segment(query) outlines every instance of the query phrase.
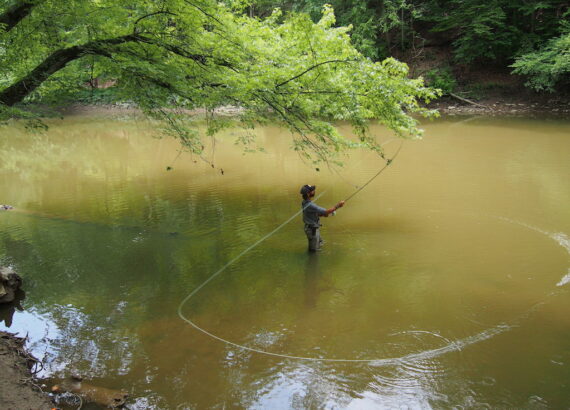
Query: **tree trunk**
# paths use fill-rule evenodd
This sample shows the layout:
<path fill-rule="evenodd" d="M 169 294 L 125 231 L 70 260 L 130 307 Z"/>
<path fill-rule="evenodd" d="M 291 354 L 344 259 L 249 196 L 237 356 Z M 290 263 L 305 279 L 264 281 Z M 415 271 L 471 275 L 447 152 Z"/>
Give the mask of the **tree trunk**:
<path fill-rule="evenodd" d="M 20 102 L 40 85 L 48 78 L 55 73 L 66 66 L 70 62 L 80 57 L 84 50 L 79 46 L 75 46 L 70 48 L 59 50 L 55 52 L 48 57 L 41 63 L 29 74 L 17 82 L 0 93 L 0 103 L 4 104 L 8 106 L 12 106 Z"/>
<path fill-rule="evenodd" d="M 8 32 L 30 13 L 35 4 L 29 1 L 24 1 L 13 6 L 0 15 L 0 25 L 4 25 L 4 31 Z"/>
<path fill-rule="evenodd" d="M 209 59 L 213 59 L 216 65 L 233 69 L 231 63 L 223 60 L 216 60 L 213 56 L 209 55 L 194 54 L 178 46 L 165 43 L 156 40 L 139 34 L 134 33 L 116 38 L 92 41 L 85 44 L 58 50 L 54 52 L 50 55 L 32 71 L 23 78 L 0 92 L 0 105 L 12 106 L 20 102 L 38 87 L 52 75 L 63 68 L 69 63 L 86 55 L 97 55 L 110 57 L 115 50 L 108 48 L 114 46 L 131 42 L 138 43 L 142 43 L 158 47 L 165 51 L 172 53 L 192 61 L 203 66 Z M 167 86 L 171 85 L 163 83 Z"/>
<path fill-rule="evenodd" d="M 57 50 L 50 55 L 31 72 L 27 75 L 9 87 L 0 92 L 0 103 L 8 106 L 12 106 L 20 102 L 52 75 L 63 68 L 69 63 L 87 54 L 109 55 L 107 47 L 111 45 L 116 45 L 131 42 L 141 42 L 145 39 L 135 34 L 112 39 L 92 41 L 83 45 Z"/>

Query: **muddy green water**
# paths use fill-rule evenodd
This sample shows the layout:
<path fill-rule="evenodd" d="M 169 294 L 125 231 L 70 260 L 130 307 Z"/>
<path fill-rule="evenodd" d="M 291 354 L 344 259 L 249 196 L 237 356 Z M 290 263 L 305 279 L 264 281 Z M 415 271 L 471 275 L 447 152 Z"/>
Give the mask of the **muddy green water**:
<path fill-rule="evenodd" d="M 225 174 L 185 154 L 177 158 L 177 143 L 168 139 L 155 140 L 144 121 L 75 117 L 53 122 L 47 134 L 33 136 L 17 127 L 0 127 L 0 201 L 17 209 L 0 213 L 0 264 L 13 266 L 25 279 L 24 311 L 5 307 L 0 310 L 0 328 L 29 335 L 32 351 L 46 363 L 40 376 L 56 378 L 79 373 L 95 385 L 129 391 L 129 409 L 233 408 L 570 408 L 570 122 L 561 120 L 458 118 L 426 123 L 424 140 L 406 143 L 393 165 L 324 224 L 325 249 L 317 255 L 308 255 L 300 217 L 259 246 L 205 286 L 183 308 L 183 314 L 211 333 L 235 343 L 274 353 L 328 359 L 375 359 L 369 363 L 295 360 L 253 353 L 222 343 L 192 328 L 176 315 L 180 302 L 219 268 L 300 209 L 299 186 L 313 182 L 324 195 L 317 203 L 327 207 L 346 197 L 383 165 L 375 155 L 355 151 L 339 174 L 324 167 L 317 173 L 289 149 L 289 134 L 273 127 L 258 130 L 258 139 L 268 152 L 244 155 L 233 143 L 234 131 L 216 138 L 215 163 Z M 398 148 L 397 141 L 385 145 L 389 155 Z M 380 127 L 374 130 L 382 140 L 390 139 Z"/>

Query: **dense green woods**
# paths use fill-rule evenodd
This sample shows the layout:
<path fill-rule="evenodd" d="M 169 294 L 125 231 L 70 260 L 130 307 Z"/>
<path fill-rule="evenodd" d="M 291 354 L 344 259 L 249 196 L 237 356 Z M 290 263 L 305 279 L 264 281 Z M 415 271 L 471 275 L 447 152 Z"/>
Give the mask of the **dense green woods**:
<path fill-rule="evenodd" d="M 538 91 L 562 89 L 568 86 L 570 77 L 570 3 L 565 0 L 528 0 L 524 1 L 504 0 L 337 0 L 257 0 L 250 11 L 262 16 L 270 12 L 273 7 L 278 6 L 286 10 L 306 12 L 316 19 L 323 4 L 331 3 L 335 10 L 340 25 L 353 25 L 351 33 L 353 42 L 362 53 L 373 59 L 381 59 L 394 55 L 413 54 L 424 48 L 437 47 L 450 47 L 453 53 L 452 64 L 463 65 L 476 68 L 483 65 L 491 65 L 509 70 L 516 74 L 526 75 L 527 85 Z"/>

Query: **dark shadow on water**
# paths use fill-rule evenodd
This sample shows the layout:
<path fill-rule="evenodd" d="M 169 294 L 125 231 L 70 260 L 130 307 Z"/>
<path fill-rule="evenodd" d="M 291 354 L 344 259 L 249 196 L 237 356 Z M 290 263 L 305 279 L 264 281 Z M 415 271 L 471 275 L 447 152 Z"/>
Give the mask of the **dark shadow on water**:
<path fill-rule="evenodd" d="M 319 265 L 319 252 L 309 252 L 306 254 L 305 273 L 305 294 L 304 303 L 307 308 L 314 308 L 316 307 L 319 295 L 319 284 L 322 278 L 322 272 Z"/>
<path fill-rule="evenodd" d="M 25 298 L 25 292 L 20 289 L 15 292 L 15 298 L 12 302 L 4 304 L 0 304 L 0 323 L 4 322 L 6 327 L 10 328 L 13 322 L 13 317 L 16 310 L 23 311 L 23 306 L 22 308 L 21 303 Z"/>

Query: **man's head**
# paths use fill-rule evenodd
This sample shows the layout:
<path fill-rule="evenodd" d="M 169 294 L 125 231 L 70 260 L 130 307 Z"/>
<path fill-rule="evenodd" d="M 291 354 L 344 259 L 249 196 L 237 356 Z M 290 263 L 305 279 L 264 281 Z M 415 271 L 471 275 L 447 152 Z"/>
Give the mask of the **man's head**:
<path fill-rule="evenodd" d="M 304 199 L 308 199 L 312 197 L 314 197 L 316 188 L 316 186 L 309 185 L 305 185 L 301 188 L 300 192 Z"/>

